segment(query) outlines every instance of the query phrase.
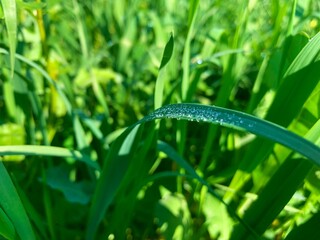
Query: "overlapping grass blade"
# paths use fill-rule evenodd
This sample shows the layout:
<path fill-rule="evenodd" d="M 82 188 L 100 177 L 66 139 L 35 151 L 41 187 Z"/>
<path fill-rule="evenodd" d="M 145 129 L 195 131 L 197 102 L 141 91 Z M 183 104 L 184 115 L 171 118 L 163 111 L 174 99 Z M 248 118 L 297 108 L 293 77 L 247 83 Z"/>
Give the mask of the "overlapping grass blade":
<path fill-rule="evenodd" d="M 320 238 L 319 223 L 320 216 L 320 212 L 318 212 L 312 216 L 308 221 L 302 224 L 289 233 L 285 240 L 293 240 L 302 239 L 317 240 Z"/>
<path fill-rule="evenodd" d="M 129 160 L 133 158 L 139 136 L 138 132 L 140 124 L 157 119 L 173 118 L 178 119 L 183 119 L 193 121 L 203 121 L 239 129 L 253 133 L 282 144 L 296 151 L 309 158 L 315 164 L 320 165 L 320 149 L 310 142 L 277 125 L 244 113 L 219 107 L 187 103 L 177 104 L 167 105 L 158 109 L 144 118 L 134 124 L 123 133 L 120 136 L 112 146 L 106 160 L 103 172 L 98 184 L 93 203 L 89 220 L 87 232 L 87 239 L 92 239 L 95 234 L 98 225 L 102 219 L 105 212 L 111 203 L 126 172 L 129 164 Z M 194 170 L 188 165 L 181 165 L 190 173 L 194 173 Z"/>
<path fill-rule="evenodd" d="M 309 42 L 300 52 L 289 67 L 283 77 L 282 82 L 270 107 L 265 118 L 266 120 L 271 121 L 284 127 L 287 127 L 290 123 L 298 114 L 304 104 L 320 80 L 320 76 L 317 69 L 320 68 L 319 54 L 320 50 L 320 32 L 314 37 Z M 249 173 L 259 165 L 271 152 L 275 142 L 269 142 L 264 139 L 258 138 L 252 142 L 240 164 L 239 169 L 236 173 L 231 182 L 230 187 L 234 189 L 239 189 L 249 178 Z M 232 194 L 228 193 L 225 198 L 230 198 Z"/>
<path fill-rule="evenodd" d="M 16 232 L 13 225 L 11 221 L 4 211 L 0 207 L 0 236 L 2 236 L 6 238 L 7 239 L 15 239 L 16 237 Z"/>
<path fill-rule="evenodd" d="M 314 165 L 310 162 L 295 155 L 292 158 L 291 154 L 272 177 L 259 195 L 259 198 L 247 209 L 243 218 L 245 222 L 251 226 L 257 233 L 262 235 L 267 228 L 278 215 L 285 206 L 302 183 Z M 320 120 L 318 120 L 316 124 L 311 128 L 306 137 L 309 141 L 317 143 L 320 145 Z M 234 229 L 234 231 L 231 239 L 246 239 L 250 234 L 243 226 L 239 225 Z"/>
<path fill-rule="evenodd" d="M 105 212 L 108 208 L 112 202 L 126 173 L 127 173 L 128 167 L 136 149 L 140 139 L 142 128 L 136 125 L 128 129 L 118 137 L 111 147 L 104 164 L 101 175 L 94 194 L 87 226 L 86 239 L 94 239 L 98 226 L 103 218 Z"/>
<path fill-rule="evenodd" d="M 5 214 L 10 220 L 15 229 L 16 232 L 20 239 L 27 239 L 29 240 L 36 239 L 30 222 L 22 203 L 18 194 L 15 188 L 7 171 L 2 162 L 0 162 L 0 206 Z"/>
<path fill-rule="evenodd" d="M 144 186 L 145 180 L 150 170 L 153 165 L 153 159 L 152 155 L 155 153 L 156 149 L 156 137 L 156 132 L 154 124 L 149 124 L 145 126 L 142 135 L 143 142 L 142 140 L 134 153 L 127 168 L 127 172 L 122 180 L 121 184 L 118 191 L 113 203 L 112 214 L 110 217 L 114 220 L 109 224 L 108 230 L 114 234 L 115 238 L 124 239 L 126 230 L 130 225 L 130 224 L 135 216 L 134 216 L 137 199 L 138 194 Z"/>
<path fill-rule="evenodd" d="M 99 168 L 98 164 L 97 163 L 92 161 L 88 156 L 84 155 L 78 151 L 74 150 L 70 150 L 65 148 L 59 147 L 49 146 L 27 145 L 16 146 L 10 145 L 12 146 L 0 146 L 0 156 L 13 155 L 35 156 L 49 156 L 56 157 L 73 158 L 75 159 L 83 162 L 89 166 L 94 168 L 98 170 Z"/>

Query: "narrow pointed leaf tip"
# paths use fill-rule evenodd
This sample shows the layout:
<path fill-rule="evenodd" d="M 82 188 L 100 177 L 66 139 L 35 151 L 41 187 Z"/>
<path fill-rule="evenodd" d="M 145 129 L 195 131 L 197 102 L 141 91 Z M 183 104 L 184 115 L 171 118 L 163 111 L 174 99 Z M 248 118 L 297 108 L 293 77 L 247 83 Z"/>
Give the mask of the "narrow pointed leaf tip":
<path fill-rule="evenodd" d="M 174 43 L 173 35 L 171 33 L 171 36 L 168 42 L 165 47 L 162 59 L 160 66 L 159 70 L 160 69 L 161 69 L 166 66 L 169 61 L 171 58 L 173 53 Z"/>
<path fill-rule="evenodd" d="M 157 119 L 171 118 L 180 120 L 180 119 L 192 121 L 204 122 L 208 122 L 242 130 L 250 132 L 281 144 L 301 154 L 311 160 L 315 164 L 320 166 L 320 148 L 303 138 L 274 123 L 267 121 L 245 113 L 220 107 L 189 103 L 181 103 L 179 104 L 172 104 L 164 106 L 156 110 L 141 120 L 140 123 Z"/>

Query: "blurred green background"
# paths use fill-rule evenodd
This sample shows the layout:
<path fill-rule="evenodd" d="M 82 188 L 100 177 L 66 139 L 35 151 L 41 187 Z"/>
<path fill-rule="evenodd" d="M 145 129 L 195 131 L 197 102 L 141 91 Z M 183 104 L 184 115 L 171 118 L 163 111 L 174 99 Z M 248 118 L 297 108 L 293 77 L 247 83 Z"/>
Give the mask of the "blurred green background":
<path fill-rule="evenodd" d="M 167 120 L 156 126 L 150 124 L 139 130 L 133 143 L 138 149 L 122 178 L 115 173 L 104 177 L 111 182 L 119 177 L 120 184 L 115 186 L 115 195 L 107 209 L 98 204 L 99 191 L 103 191 L 103 183 L 96 185 L 104 165 L 111 167 L 112 143 L 119 144 L 116 140 L 125 129 L 157 108 L 170 103 L 191 102 L 224 107 L 248 113 L 281 125 L 319 145 L 320 86 L 319 81 L 319 41 L 309 53 L 304 48 L 320 30 L 320 2 L 315 0 L 295 1 L 213 0 L 121 0 L 69 1 L 53 0 L 43 1 L 1 0 L 0 20 L 0 146 L 27 145 L 56 146 L 61 148 L 50 152 L 46 150 L 13 148 L 21 154 L 10 154 L 4 147 L 1 159 L 10 175 L 20 199 L 12 196 L 12 201 L 20 201 L 27 214 L 35 239 L 92 239 L 94 234 L 97 239 L 257 239 L 298 239 L 311 229 L 312 235 L 308 239 L 319 236 L 319 220 L 319 169 L 282 146 L 239 131 L 204 123 Z M 186 160 L 215 191 L 214 193 L 190 177 L 175 159 L 176 155 Z M 12 239 L 21 234 L 13 220 L 7 220 L 5 211 L 0 217 L 5 224 L 0 230 L 2 236 Z M 260 195 L 265 201 L 260 206 L 261 212 L 244 217 L 244 213 Z M 77 161 L 77 157 L 65 157 L 63 149 L 77 150 L 85 162 Z M 264 189 L 275 189 L 286 180 L 290 183 L 278 189 L 287 195 L 271 198 L 274 193 Z M 100 227 L 94 230 L 93 212 L 96 207 L 104 217 L 96 220 Z M 163 68 L 159 66 L 166 57 L 168 62 Z M 167 144 L 163 151 L 159 140 Z M 94 162 L 96 167 L 91 168 L 87 162 Z M 263 219 L 269 210 L 272 217 Z M 299 172 L 299 178 L 288 174 Z"/>

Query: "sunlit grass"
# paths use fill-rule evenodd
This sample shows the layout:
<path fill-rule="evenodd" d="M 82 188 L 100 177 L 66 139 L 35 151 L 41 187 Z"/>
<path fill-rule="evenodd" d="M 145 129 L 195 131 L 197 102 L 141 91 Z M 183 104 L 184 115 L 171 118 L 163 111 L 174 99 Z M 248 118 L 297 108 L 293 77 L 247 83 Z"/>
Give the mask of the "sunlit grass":
<path fill-rule="evenodd" d="M 7 239 L 113 239 L 276 239 L 320 238 L 317 219 L 319 215 L 319 183 L 320 139 L 319 110 L 320 87 L 318 70 L 320 66 L 319 4 L 315 1 L 252 1 L 244 0 L 236 1 L 182 0 L 164 1 L 49 1 L 45 3 L 2 0 L 0 51 L 0 236 Z"/>

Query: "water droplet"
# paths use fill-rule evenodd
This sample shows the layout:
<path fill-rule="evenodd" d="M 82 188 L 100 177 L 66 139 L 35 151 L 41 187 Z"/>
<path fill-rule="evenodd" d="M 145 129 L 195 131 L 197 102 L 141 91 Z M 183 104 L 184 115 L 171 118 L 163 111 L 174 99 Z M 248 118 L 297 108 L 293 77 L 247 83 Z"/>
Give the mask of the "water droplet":
<path fill-rule="evenodd" d="M 202 64 L 203 62 L 203 60 L 202 59 L 198 59 L 197 62 L 197 64 Z"/>

